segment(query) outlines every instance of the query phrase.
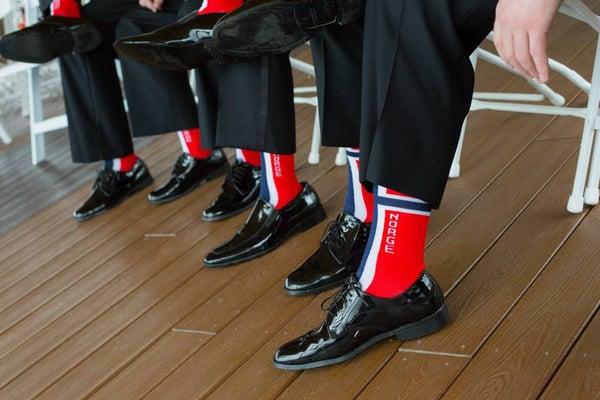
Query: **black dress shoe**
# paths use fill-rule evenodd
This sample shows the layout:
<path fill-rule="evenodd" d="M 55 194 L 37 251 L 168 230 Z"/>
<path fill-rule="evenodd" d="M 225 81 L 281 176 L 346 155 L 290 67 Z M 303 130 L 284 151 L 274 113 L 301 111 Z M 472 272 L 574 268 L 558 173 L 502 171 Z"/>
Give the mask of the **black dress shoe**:
<path fill-rule="evenodd" d="M 253 57 L 272 54 L 279 54 L 287 52 L 301 45 L 327 26 L 336 23 L 345 24 L 358 19 L 362 17 L 364 10 L 364 0 L 249 0 L 235 10 L 229 13 L 218 21 L 213 30 L 213 37 L 218 48 L 224 53 L 242 57 Z"/>
<path fill-rule="evenodd" d="M 230 169 L 224 182 L 220 193 L 211 206 L 203 211 L 202 218 L 207 221 L 213 221 L 220 220 L 231 217 L 240 213 L 250 207 L 256 200 L 260 192 L 261 167 L 254 167 L 246 162 L 236 161 Z"/>
<path fill-rule="evenodd" d="M 315 294 L 341 285 L 349 276 L 357 271 L 368 240 L 370 225 L 363 223 L 348 213 L 341 213 L 336 220 L 329 224 L 320 242 L 319 248 L 297 269 L 290 274 L 285 280 L 284 287 L 288 294 L 295 295 Z"/>
<path fill-rule="evenodd" d="M 0 54 L 5 58 L 18 61 L 33 63 L 43 63 L 59 56 L 71 53 L 82 53 L 93 50 L 101 44 L 101 35 L 97 28 L 90 22 L 79 18 L 72 18 L 56 16 L 50 16 L 26 28 L 3 36 L 0 40 Z"/>
<path fill-rule="evenodd" d="M 73 212 L 73 219 L 80 221 L 85 220 L 98 215 L 106 211 L 115 206 L 133 194 L 145 188 L 151 184 L 153 180 L 146 166 L 141 159 L 138 159 L 132 170 L 127 172 L 121 172 L 103 169 L 99 171 L 98 176 L 93 186 L 91 194 L 79 208 Z"/>
<path fill-rule="evenodd" d="M 220 267 L 234 264 L 256 258 L 273 250 L 284 242 L 287 238 L 296 233 L 305 231 L 322 221 L 326 215 L 317 195 L 309 184 L 303 183 L 303 190 L 287 205 L 278 211 L 269 203 L 259 198 L 244 225 L 231 240 L 211 251 L 203 260 L 208 267 Z"/>
<path fill-rule="evenodd" d="M 208 159 L 197 159 L 191 156 L 187 153 L 183 153 L 178 159 L 173 169 L 171 178 L 164 184 L 148 194 L 147 199 L 151 204 L 163 204 L 177 199 L 189 193 L 199 186 L 226 173 L 229 167 L 224 153 L 220 150 L 215 150 Z"/>
<path fill-rule="evenodd" d="M 401 295 L 390 299 L 379 298 L 366 294 L 361 288 L 355 277 L 351 275 L 337 294 L 329 307 L 327 317 L 319 327 L 284 345 L 276 351 L 273 362 L 278 369 L 296 370 L 320 367 L 345 361 L 357 355 L 376 343 L 390 337 L 395 337 L 400 340 L 411 340 L 433 333 L 443 328 L 450 320 L 441 290 L 431 275 L 424 272 L 416 283 Z"/>
<path fill-rule="evenodd" d="M 198 15 L 194 12 L 176 22 L 150 33 L 123 38 L 114 43 L 113 47 L 120 55 L 138 62 L 169 70 L 187 70 L 195 68 L 214 59 L 221 63 L 231 63 L 236 62 L 234 58 L 220 53 L 212 42 L 212 29 L 217 20 L 226 14 L 220 13 Z"/>

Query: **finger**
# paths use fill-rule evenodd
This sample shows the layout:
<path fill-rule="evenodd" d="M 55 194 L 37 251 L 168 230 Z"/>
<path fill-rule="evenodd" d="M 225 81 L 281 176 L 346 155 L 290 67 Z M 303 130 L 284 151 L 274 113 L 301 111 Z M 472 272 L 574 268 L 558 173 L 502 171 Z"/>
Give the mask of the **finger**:
<path fill-rule="evenodd" d="M 537 73 L 539 82 L 544 83 L 548 81 L 549 77 L 549 67 L 547 49 L 547 42 L 546 35 L 542 33 L 537 32 L 530 35 L 530 50 Z"/>
<path fill-rule="evenodd" d="M 523 72 L 528 76 L 532 78 L 539 79 L 538 72 L 531 54 L 530 41 L 529 34 L 525 31 L 517 31 L 513 37 L 514 55 L 516 63 L 515 67 Z"/>
<path fill-rule="evenodd" d="M 496 48 L 497 52 L 500 57 L 508 66 L 513 67 L 514 61 L 513 53 L 512 48 L 512 40 L 509 36 L 507 41 L 507 36 L 504 32 L 499 26 L 495 26 L 493 34 L 493 41 Z"/>
<path fill-rule="evenodd" d="M 141 7 L 146 8 L 154 12 L 156 12 L 156 9 L 154 5 L 152 0 L 139 0 L 138 3 Z"/>

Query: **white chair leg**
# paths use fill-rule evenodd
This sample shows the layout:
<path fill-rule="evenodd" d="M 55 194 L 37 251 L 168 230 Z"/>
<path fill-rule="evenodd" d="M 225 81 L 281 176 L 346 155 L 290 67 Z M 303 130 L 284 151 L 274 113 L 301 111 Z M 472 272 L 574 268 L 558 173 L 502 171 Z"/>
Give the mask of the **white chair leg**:
<path fill-rule="evenodd" d="M 337 155 L 336 153 L 335 164 L 338 166 L 343 166 L 347 165 L 347 157 L 345 148 L 340 147 L 338 150 Z"/>
<path fill-rule="evenodd" d="M 4 144 L 9 144 L 12 142 L 12 138 L 11 137 L 7 132 L 4 127 L 2 123 L 0 121 L 0 141 L 1 139 Z"/>
<path fill-rule="evenodd" d="M 39 68 L 33 68 L 27 72 L 28 76 L 30 121 L 30 140 L 32 160 L 32 164 L 36 165 L 40 162 L 45 159 L 45 149 L 44 132 L 38 129 L 38 125 L 43 119 L 42 103 L 40 87 L 40 83 Z"/>
<path fill-rule="evenodd" d="M 575 175 L 572 193 L 569 199 L 567 209 L 569 212 L 578 213 L 582 211 L 585 200 L 584 195 L 584 189 L 587 177 L 596 127 L 596 123 L 598 119 L 598 111 L 600 103 L 600 90 L 596 87 L 600 82 L 600 35 L 597 40 L 595 58 L 593 69 L 591 90 L 589 95 L 586 114 Z M 590 200 L 593 203 L 595 195 L 594 194 L 598 187 L 598 167 L 596 161 L 593 166 L 592 175 L 589 181 L 591 184 L 595 184 L 595 188 L 590 186 L 589 194 Z M 593 155 L 598 156 L 598 152 L 596 150 Z"/>
<path fill-rule="evenodd" d="M 450 170 L 449 175 L 450 178 L 456 178 L 460 176 L 460 162 L 466 127 L 468 115 L 464 120 L 462 125 L 459 139 Z M 479 56 L 480 49 L 476 49 L 470 56 L 470 61 L 474 70 L 476 69 L 478 56 Z"/>

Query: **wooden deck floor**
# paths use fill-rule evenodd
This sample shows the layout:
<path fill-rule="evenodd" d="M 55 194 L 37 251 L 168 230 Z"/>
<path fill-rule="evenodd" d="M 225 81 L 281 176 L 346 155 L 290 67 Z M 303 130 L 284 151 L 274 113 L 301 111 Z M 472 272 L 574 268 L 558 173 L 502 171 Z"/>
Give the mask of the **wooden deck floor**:
<path fill-rule="evenodd" d="M 69 218 L 72 210 L 88 192 L 93 174 L 79 179 L 80 184 L 0 236 L 0 400 L 49 399 L 265 400 L 270 399 L 536 399 L 577 400 L 600 399 L 600 272 L 600 206 L 575 215 L 566 212 L 566 202 L 571 188 L 582 122 L 576 118 L 480 111 L 470 115 L 460 178 L 450 180 L 442 206 L 432 214 L 426 252 L 426 264 L 445 291 L 453 322 L 443 331 L 423 339 L 404 343 L 392 340 L 380 344 L 351 361 L 335 366 L 302 372 L 281 372 L 270 365 L 276 347 L 315 326 L 324 317 L 319 305 L 330 294 L 293 298 L 282 291 L 282 280 L 315 249 L 327 222 L 293 238 L 268 256 L 229 268 L 204 269 L 201 258 L 211 249 L 233 235 L 246 216 L 209 224 L 200 219 L 201 212 L 216 196 L 221 182 L 216 181 L 173 203 L 156 207 L 147 203 L 143 192 L 102 216 L 80 224 Z M 335 149 L 323 149 L 320 165 L 306 164 L 314 111 L 308 106 L 298 106 L 298 151 L 296 160 L 299 179 L 312 182 L 332 219 L 340 212 L 345 193 L 346 168 L 334 166 Z M 592 31 L 569 18 L 560 18 L 552 29 L 551 55 L 590 78 L 595 41 Z M 174 136 L 168 135 L 149 142 L 140 152 L 158 182 L 165 181 L 180 150 Z M 482 62 L 478 67 L 477 90 L 528 91 L 527 84 Z M 0 194 L 27 199 L 35 195 L 36 187 L 16 186 L 9 173 L 13 161 L 2 168 Z M 550 83 L 572 104 L 584 105 L 585 96 L 556 76 Z M 68 157 L 51 158 L 48 165 L 59 170 L 69 163 Z M 0 157 L 7 157 L 17 146 L 0 149 Z M 593 1 L 596 10 L 600 11 L 600 1 Z M 27 158 L 20 168 L 30 168 Z"/>

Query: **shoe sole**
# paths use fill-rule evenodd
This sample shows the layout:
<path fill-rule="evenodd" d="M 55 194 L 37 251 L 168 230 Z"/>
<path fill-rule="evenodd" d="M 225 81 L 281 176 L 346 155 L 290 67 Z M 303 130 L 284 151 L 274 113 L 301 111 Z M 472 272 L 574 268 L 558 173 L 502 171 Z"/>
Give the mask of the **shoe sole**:
<path fill-rule="evenodd" d="M 160 200 L 150 200 L 148 197 L 147 200 L 150 204 L 159 205 L 168 203 L 178 199 L 187 195 L 199 187 L 225 174 L 229 168 L 228 164 L 224 163 L 222 166 L 208 174 L 202 179 L 183 192 L 168 198 Z"/>
<path fill-rule="evenodd" d="M 1 45 L 1 51 L 3 56 L 9 59 L 23 62 L 34 63 L 44 63 L 62 55 L 68 54 L 72 52 L 78 53 L 82 53 L 93 50 L 100 45 L 101 38 L 98 32 L 94 29 L 90 29 L 78 28 L 80 29 L 56 32 L 50 35 L 42 33 L 30 32 L 26 32 L 22 34 L 9 35 L 3 38 Z"/>
<path fill-rule="evenodd" d="M 150 185 L 153 181 L 152 176 L 148 175 L 145 179 L 135 186 L 122 198 L 118 201 L 112 205 L 96 213 L 84 216 L 85 217 L 78 217 L 73 215 L 74 220 L 79 221 L 77 222 L 85 221 L 103 214 L 121 203 L 134 194 L 144 189 Z"/>
<path fill-rule="evenodd" d="M 215 25 L 213 32 L 213 38 L 219 48 L 224 53 L 235 56 L 246 57 L 285 53 L 298 47 L 307 41 L 326 24 L 315 20 L 317 14 L 311 5 L 311 0 L 301 2 L 275 5 L 271 4 L 258 5 L 245 11 L 240 11 L 221 20 Z M 313 17 L 309 27 L 304 28 L 298 22 L 298 15 Z"/>
<path fill-rule="evenodd" d="M 273 365 L 277 368 L 285 370 L 302 370 L 315 368 L 340 363 L 351 359 L 375 344 L 390 337 L 395 337 L 399 340 L 405 341 L 417 339 L 434 333 L 445 327 L 450 321 L 450 317 L 445 303 L 432 315 L 414 323 L 408 324 L 394 330 L 379 335 L 374 337 L 356 349 L 342 356 L 303 364 L 294 364 L 294 365 L 279 363 L 274 360 Z"/>
<path fill-rule="evenodd" d="M 286 241 L 290 237 L 298 233 L 306 231 L 324 220 L 326 216 L 325 212 L 321 204 L 321 206 L 311 214 L 293 229 L 292 229 L 279 241 L 272 246 L 268 248 L 244 257 L 239 258 L 234 261 L 222 261 L 208 262 L 204 259 L 205 266 L 209 268 L 219 268 L 239 264 L 262 256 L 274 250 Z"/>
<path fill-rule="evenodd" d="M 206 39 L 201 39 L 182 46 L 166 45 L 157 45 L 150 42 L 118 42 L 113 45 L 114 49 L 121 55 L 131 60 L 163 69 L 178 71 L 184 71 L 193 69 L 213 59 L 210 53 L 204 47 L 204 43 Z"/>

